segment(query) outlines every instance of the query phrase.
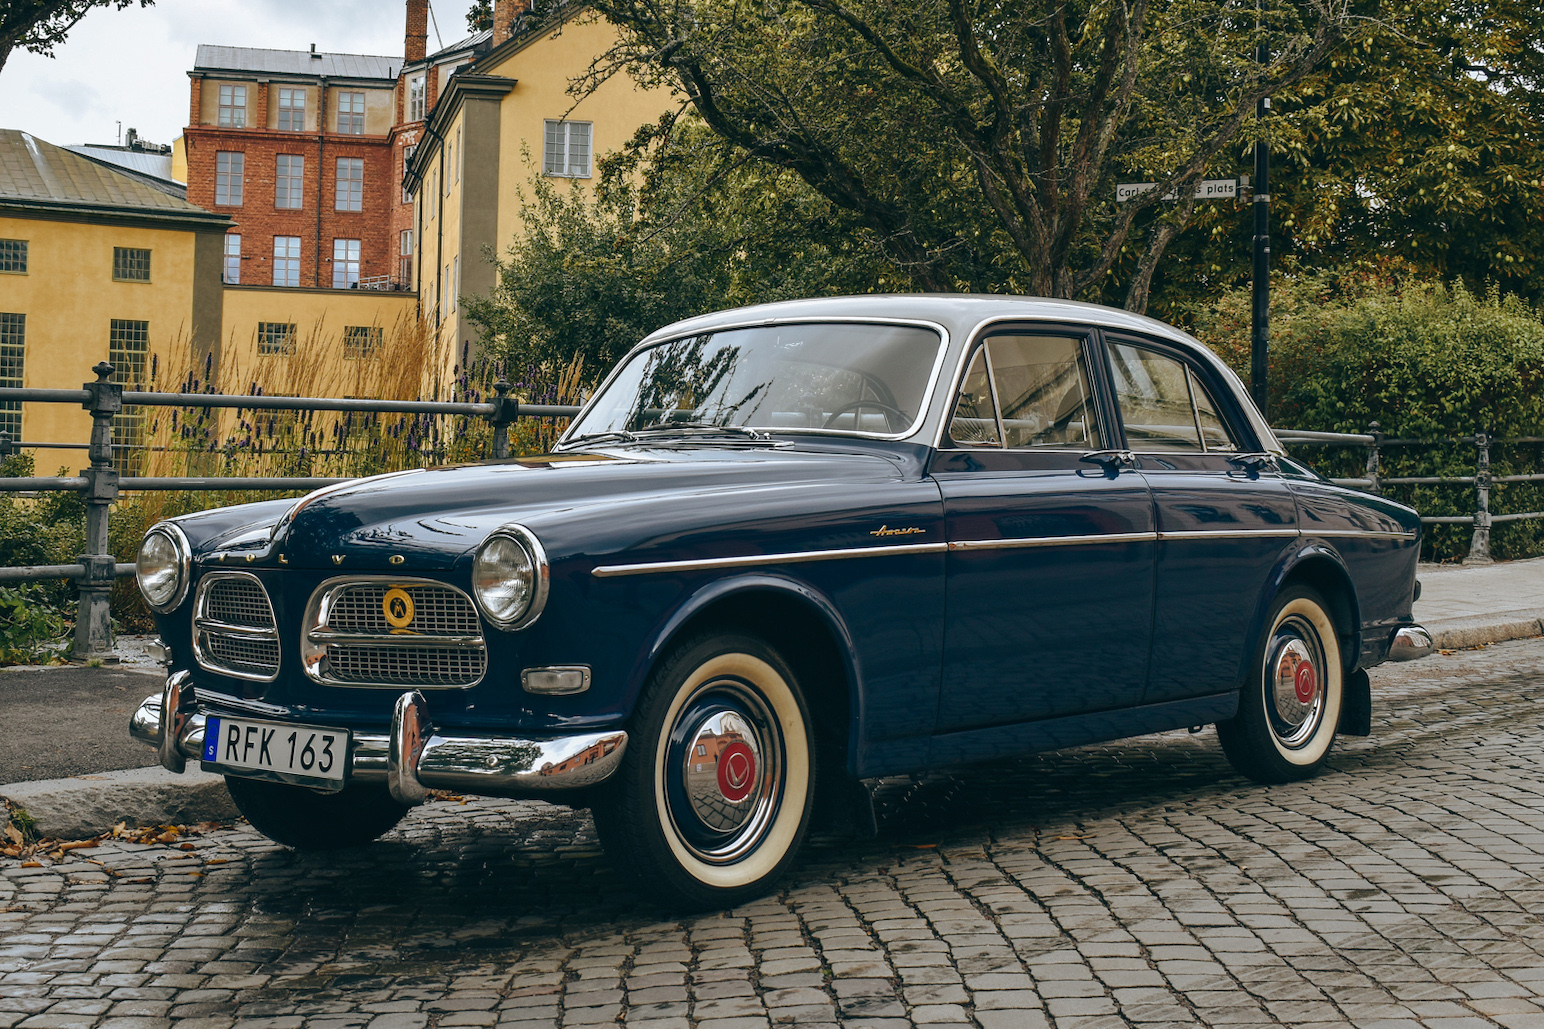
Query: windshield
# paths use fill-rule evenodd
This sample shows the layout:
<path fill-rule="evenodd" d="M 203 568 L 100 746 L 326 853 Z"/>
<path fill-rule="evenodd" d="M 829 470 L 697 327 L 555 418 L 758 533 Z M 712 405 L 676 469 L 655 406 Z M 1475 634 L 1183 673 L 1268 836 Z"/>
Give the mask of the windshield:
<path fill-rule="evenodd" d="M 568 440 L 600 433 L 713 429 L 820 430 L 888 434 L 905 433 L 917 422 L 942 341 L 937 331 L 911 326 L 867 324 L 801 323 L 728 330 L 670 341 L 635 353 L 567 434 Z"/>

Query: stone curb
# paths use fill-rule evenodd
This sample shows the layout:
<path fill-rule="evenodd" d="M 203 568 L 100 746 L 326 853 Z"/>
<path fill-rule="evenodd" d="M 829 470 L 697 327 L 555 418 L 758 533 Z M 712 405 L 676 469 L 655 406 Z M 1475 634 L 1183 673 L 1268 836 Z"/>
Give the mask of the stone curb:
<path fill-rule="evenodd" d="M 1436 620 L 1425 623 L 1439 649 L 1449 650 L 1466 649 L 1504 641 L 1528 638 L 1544 635 L 1544 610 L 1515 610 L 1482 615 Z"/>
<path fill-rule="evenodd" d="M 84 839 L 100 835 L 122 820 L 132 827 L 231 820 L 239 816 L 221 776 L 191 767 L 181 775 L 157 766 L 144 768 L 0 785 L 0 796 L 14 807 L 23 809 L 34 819 L 40 836 L 65 840 Z"/>

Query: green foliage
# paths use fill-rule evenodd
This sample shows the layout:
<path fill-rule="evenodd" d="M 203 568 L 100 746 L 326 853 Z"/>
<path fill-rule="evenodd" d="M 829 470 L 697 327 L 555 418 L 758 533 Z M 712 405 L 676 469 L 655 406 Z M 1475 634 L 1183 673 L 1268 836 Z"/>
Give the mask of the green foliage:
<path fill-rule="evenodd" d="M 1270 421 L 1277 426 L 1321 431 L 1366 432 L 1374 421 L 1391 438 L 1422 441 L 1383 450 L 1383 476 L 1474 475 L 1477 450 L 1466 438 L 1481 430 L 1502 439 L 1544 435 L 1544 318 L 1524 301 L 1494 289 L 1479 297 L 1462 288 L 1429 283 L 1400 285 L 1385 279 L 1321 276 L 1284 277 L 1273 283 Z M 1225 291 L 1218 302 L 1192 305 L 1184 312 L 1192 330 L 1245 376 L 1249 365 L 1250 294 L 1246 287 Z M 1390 486 L 1389 493 L 1429 515 L 1473 514 L 1474 490 L 1460 485 Z M 1544 553 L 1544 521 L 1524 521 L 1499 525 L 1492 548 L 1498 558 Z M 1541 471 L 1544 459 L 1539 443 L 1503 444 L 1492 450 L 1492 471 L 1499 475 Z M 1492 493 L 1493 512 L 1544 511 L 1544 489 L 1529 483 L 1499 484 Z M 1361 476 L 1364 452 L 1358 449 L 1336 453 L 1313 445 L 1294 450 L 1328 475 Z M 1469 528 L 1436 526 L 1428 531 L 1428 555 L 1444 559 L 1462 557 L 1468 548 Z"/>
<path fill-rule="evenodd" d="M 53 56 L 53 48 L 63 42 L 75 25 L 91 11 L 98 8 L 124 9 L 134 5 L 136 0 L 0 0 L 0 69 L 9 55 L 17 47 L 44 56 Z M 151 6 L 155 0 L 137 0 L 141 7 Z"/>
<path fill-rule="evenodd" d="M 45 590 L 35 584 L 0 588 L 0 665 L 16 663 L 34 663 L 47 660 L 57 652 L 57 646 L 68 630 L 63 614 Z"/>

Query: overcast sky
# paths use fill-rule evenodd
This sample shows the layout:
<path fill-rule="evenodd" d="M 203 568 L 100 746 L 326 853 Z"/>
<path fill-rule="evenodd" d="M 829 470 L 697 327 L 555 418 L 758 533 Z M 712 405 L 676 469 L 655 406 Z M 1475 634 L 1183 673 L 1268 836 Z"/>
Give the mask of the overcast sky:
<path fill-rule="evenodd" d="M 95 10 L 80 23 L 52 59 L 14 50 L 0 74 L 0 127 L 21 129 L 57 145 L 116 142 L 119 125 L 136 128 L 143 139 L 170 144 L 186 124 L 189 102 L 189 71 L 199 43 L 306 51 L 313 42 L 323 52 L 402 56 L 405 9 L 404 0 L 158 0 L 154 7 Z M 467 36 L 465 15 L 471 0 L 431 0 L 434 17 L 429 29 L 429 51 L 438 49 L 434 22 L 447 45 Z"/>

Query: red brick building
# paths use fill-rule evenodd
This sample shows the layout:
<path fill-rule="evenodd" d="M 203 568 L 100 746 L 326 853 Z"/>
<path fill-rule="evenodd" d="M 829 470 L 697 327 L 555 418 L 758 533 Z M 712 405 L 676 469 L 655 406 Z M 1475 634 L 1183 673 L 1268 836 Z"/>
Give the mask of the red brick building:
<path fill-rule="evenodd" d="M 224 277 L 227 282 L 268 286 L 352 288 L 358 284 L 385 285 L 397 275 L 398 244 L 391 227 L 402 200 L 400 167 L 392 146 L 400 58 L 200 45 L 191 72 L 190 119 L 185 134 L 189 201 L 237 222 L 226 238 Z"/>

